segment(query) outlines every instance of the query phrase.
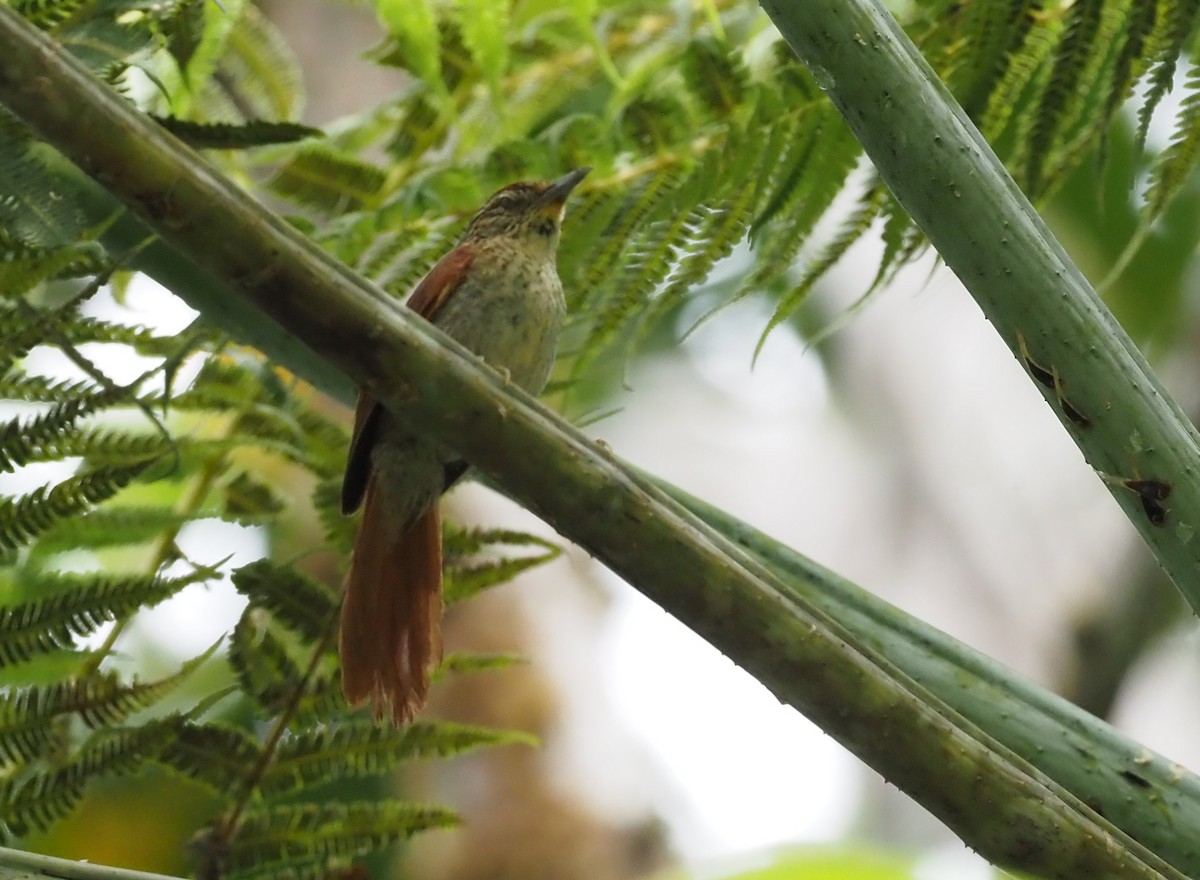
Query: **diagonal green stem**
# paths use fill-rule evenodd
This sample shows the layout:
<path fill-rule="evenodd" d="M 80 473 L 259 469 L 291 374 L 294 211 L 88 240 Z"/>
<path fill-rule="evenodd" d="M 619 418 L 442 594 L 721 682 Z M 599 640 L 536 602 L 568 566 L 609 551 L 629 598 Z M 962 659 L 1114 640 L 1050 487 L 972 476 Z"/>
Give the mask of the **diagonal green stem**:
<path fill-rule="evenodd" d="M 852 583 L 740 521 L 670 485 L 657 480 L 659 486 L 704 521 L 747 550 L 771 569 L 799 602 L 821 610 L 959 712 L 1125 830 L 1189 876 L 1200 876 L 1200 846 L 1188 829 L 1200 828 L 1200 778 L 1117 731 L 1110 725 Z"/>
<path fill-rule="evenodd" d="M 92 864 L 87 862 L 53 857 L 0 847 L 0 880 L 29 880 L 33 878 L 52 878 L 56 880 L 179 880 L 172 876 Z"/>
<path fill-rule="evenodd" d="M 1081 450 L 1195 611 L 1200 605 L 1200 436 L 1028 201 L 968 117 L 878 0 L 761 0 L 764 9 L 846 119 L 886 183 L 970 292 L 1034 381 Z M 938 392 L 935 378 L 928 393 Z"/>

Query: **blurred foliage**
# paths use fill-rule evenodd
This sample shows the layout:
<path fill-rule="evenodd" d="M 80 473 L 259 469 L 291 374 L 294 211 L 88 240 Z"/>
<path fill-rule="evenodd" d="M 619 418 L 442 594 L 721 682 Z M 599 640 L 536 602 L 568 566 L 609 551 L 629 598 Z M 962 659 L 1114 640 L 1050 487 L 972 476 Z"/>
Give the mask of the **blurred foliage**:
<path fill-rule="evenodd" d="M 1152 357 L 1170 350 L 1174 345 L 1190 343 L 1188 315 L 1190 306 L 1188 275 L 1200 229 L 1200 187 L 1195 176 L 1189 178 L 1155 224 L 1147 227 L 1132 184 L 1144 175 L 1134 126 L 1123 118 L 1109 131 L 1102 162 L 1089 161 L 1070 172 L 1044 208 L 1056 232 L 1086 274 L 1097 282 L 1108 281 L 1103 290 L 1105 301 L 1131 337 Z M 1136 236 L 1141 243 L 1119 277 L 1108 278 L 1115 262 Z"/>
<path fill-rule="evenodd" d="M 921 875 L 919 861 L 910 855 L 847 847 L 840 847 L 836 849 L 820 848 L 789 850 L 776 856 L 770 865 L 734 875 L 729 880 L 917 880 Z"/>
<path fill-rule="evenodd" d="M 899 851 L 890 851 L 847 843 L 835 847 L 821 846 L 788 848 L 755 858 L 756 868 L 722 875 L 727 880 L 918 880 L 922 877 L 950 875 L 946 869 L 932 869 L 929 863 L 916 855 Z M 661 880 L 678 880 L 691 875 L 680 872 L 669 872 L 661 876 Z M 993 876 L 1003 876 L 998 870 Z"/>
<path fill-rule="evenodd" d="M 316 137 L 296 121 L 302 113 L 301 71 L 278 32 L 247 0 L 10 0 L 12 5 L 117 89 L 258 194 L 286 203 L 298 224 L 336 255 L 398 297 L 407 295 L 490 191 L 517 178 L 549 178 L 580 164 L 594 167 L 568 217 L 559 263 L 573 318 L 558 376 L 562 385 L 628 356 L 665 315 L 695 295 L 735 247 L 750 242 L 754 263 L 733 283 L 723 282 L 715 308 L 750 294 L 768 293 L 777 306 L 769 327 L 791 318 L 829 268 L 868 233 L 883 236 L 875 287 L 924 250 L 925 240 L 868 167 L 817 78 L 795 61 L 755 5 L 725 1 L 594 0 L 563 5 L 549 0 L 374 0 L 384 35 L 371 57 L 411 75 L 398 94 Z M 0 499 L 0 823 L 10 837 L 46 828 L 71 813 L 95 777 L 137 774 L 150 762 L 194 781 L 213 798 L 215 816 L 194 841 L 201 871 L 260 876 L 333 871 L 361 853 L 454 818 L 446 811 L 384 800 L 368 804 L 314 799 L 313 792 L 344 776 L 374 776 L 418 755 L 440 755 L 513 738 L 476 729 L 426 725 L 391 733 L 343 716 L 329 634 L 337 600 L 328 588 L 275 561 L 257 563 L 232 574 L 249 605 L 224 647 L 232 675 L 194 706 L 165 709 L 166 695 L 209 660 L 207 653 L 150 682 L 117 671 L 115 647 L 135 611 L 229 573 L 224 562 L 187 559 L 175 540 L 185 525 L 211 518 L 258 528 L 276 523 L 291 503 L 249 463 L 265 456 L 308 476 L 329 549 L 345 556 L 351 535 L 334 502 L 347 437 L 315 404 L 312 391 L 199 320 L 174 336 L 91 316 L 87 303 L 110 280 L 123 285 L 139 256 L 106 248 L 107 224 L 57 186 L 55 159 L 12 115 L 0 113 L 0 397 L 25 405 L 0 428 L 0 471 L 57 462 L 61 475 L 33 492 Z M 1152 118 L 1175 82 L 1180 56 L 1191 49 L 1198 4 L 1164 0 L 1078 0 L 1074 2 L 915 0 L 903 6 L 903 24 L 1033 198 L 1057 193 L 1090 156 L 1108 155 L 1108 172 L 1147 181 L 1138 206 L 1120 205 L 1110 261 L 1129 238 L 1155 245 L 1151 229 L 1182 194 L 1189 210 L 1196 197 L 1189 178 L 1200 154 L 1200 77 L 1188 76 L 1168 146 L 1147 160 L 1142 154 Z M 517 562 L 469 563 L 484 543 L 528 544 L 523 536 L 497 534 L 451 539 L 451 595 L 464 596 L 553 555 L 548 546 Z M 82 349 L 89 343 L 147 358 L 143 375 L 119 384 Z M 27 369 L 31 350 L 48 347 L 64 354 L 81 378 L 66 380 Z M 1110 124 L 1141 82 L 1133 130 L 1115 138 Z M 252 708 L 238 724 L 216 716 L 223 699 L 234 694 Z M 1171 253 L 1190 253 L 1197 229 L 1175 225 Z M 1150 337 L 1162 329 L 1148 322 L 1134 331 Z M 1160 301 L 1159 315 L 1181 306 Z"/>
<path fill-rule="evenodd" d="M 264 527 L 290 511 L 276 488 L 259 479 L 262 457 L 278 460 L 316 480 L 312 501 L 327 528 L 327 549 L 347 558 L 353 527 L 337 513 L 337 488 L 347 440 L 346 431 L 314 408 L 314 396 L 252 354 L 233 347 L 199 321 L 173 337 L 90 318 L 83 309 L 95 285 L 63 298 L 15 300 L 12 340 L 28 339 L 65 354 L 86 377 L 62 382 L 25 371 L 23 358 L 34 346 L 13 349 L 0 394 L 33 406 L 37 414 L 12 416 L 0 429 L 3 470 L 56 463 L 62 476 L 43 487 L 0 503 L 0 674 L 6 687 L 0 694 L 0 829 L 9 839 L 47 828 L 73 812 L 93 778 L 138 773 L 150 762 L 181 775 L 209 792 L 217 817 L 192 842 L 203 872 L 273 876 L 318 864 L 323 871 L 418 830 L 454 822 L 449 810 L 390 802 L 340 803 L 325 790 L 343 780 L 377 776 L 415 758 L 447 756 L 484 745 L 528 741 L 524 736 L 450 724 L 420 724 L 398 731 L 352 717 L 342 700 L 332 639 L 338 599 L 332 589 L 285 565 L 263 560 L 232 572 L 233 584 L 249 601 L 225 648 L 231 672 L 182 709 L 167 698 L 217 651 L 218 644 L 163 677 L 147 681 L 124 673 L 115 646 L 134 614 L 197 584 L 211 583 L 227 574 L 224 562 L 189 559 L 176 541 L 184 526 L 209 520 Z M 452 531 L 447 537 L 449 599 L 465 597 L 556 555 L 556 548 L 522 534 Z M 120 386 L 79 349 L 84 342 L 105 343 L 152 363 L 140 377 Z M 533 545 L 537 552 L 518 559 L 479 561 L 495 545 Z M 233 695 L 249 704 L 248 723 L 235 724 L 217 706 Z M 197 371 L 189 381 L 177 379 L 182 366 Z"/>

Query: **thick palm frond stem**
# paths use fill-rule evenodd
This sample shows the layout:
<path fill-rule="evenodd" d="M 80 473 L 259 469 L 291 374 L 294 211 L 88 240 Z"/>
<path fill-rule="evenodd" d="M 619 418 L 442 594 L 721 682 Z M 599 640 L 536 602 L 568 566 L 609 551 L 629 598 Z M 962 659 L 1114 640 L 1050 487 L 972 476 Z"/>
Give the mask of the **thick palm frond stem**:
<path fill-rule="evenodd" d="M 878 172 L 989 318 L 1193 609 L 1200 609 L 1200 500 L 1200 439 L 1192 425 L 971 122 L 883 6 L 874 0 L 822 0 L 798 6 L 767 0 L 763 6 L 802 60 L 814 70 L 875 164 Z"/>

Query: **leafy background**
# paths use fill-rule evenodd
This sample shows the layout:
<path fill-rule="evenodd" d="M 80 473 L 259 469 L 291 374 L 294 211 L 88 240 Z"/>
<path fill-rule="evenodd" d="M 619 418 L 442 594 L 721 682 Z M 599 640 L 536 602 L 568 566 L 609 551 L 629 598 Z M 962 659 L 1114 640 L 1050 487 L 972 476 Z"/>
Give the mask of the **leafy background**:
<path fill-rule="evenodd" d="M 628 456 L 755 522 L 1106 715 L 1137 656 L 1179 611 L 1021 377 L 940 276 L 914 296 L 933 264 L 919 235 L 862 162 L 853 140 L 815 81 L 783 48 L 756 7 L 744 5 L 377 3 L 370 61 L 395 73 L 378 99 L 345 74 L 298 62 L 269 16 L 244 3 L 18 2 L 13 4 L 148 110 L 193 124 L 174 126 L 232 175 L 270 200 L 341 258 L 401 297 L 451 242 L 474 207 L 497 185 L 586 163 L 595 169 L 570 213 L 560 265 L 574 315 L 552 398 L 570 416 L 601 419 L 593 429 Z M 0 513 L 5 572 L 3 748 L 7 830 L 27 845 L 157 870 L 184 870 L 179 841 L 201 828 L 190 857 L 235 873 L 336 866 L 362 850 L 451 820 L 447 812 L 392 805 L 365 811 L 351 776 L 384 791 L 383 773 L 411 758 L 522 738 L 452 723 L 388 736 L 361 722 L 304 733 L 339 712 L 326 636 L 337 569 L 350 532 L 331 504 L 346 437 L 339 411 L 201 319 L 164 331 L 138 327 L 137 290 L 125 268 L 154 260 L 152 246 L 114 248 L 109 223 L 83 200 L 53 199 L 65 170 L 6 116 L 0 119 L 4 379 L 0 392 L 13 403 L 0 452 L 20 477 Z M 1172 107 L 1160 108 L 1193 36 L 1191 4 L 1113 2 L 914 3 L 899 11 L 911 34 L 1032 195 L 1041 198 L 1095 279 L 1106 276 L 1132 239 L 1143 245 L 1106 291 L 1117 316 L 1172 374 L 1193 373 L 1188 267 L 1194 234 L 1195 80 Z M 231 582 L 248 603 L 225 640 L 194 661 L 171 656 L 171 631 L 127 622 L 134 610 L 230 574 L 223 531 L 191 550 L 185 531 L 197 522 L 234 524 L 264 536 L 275 563 L 240 568 Z M 71 835 L 114 813 L 157 781 L 179 804 L 156 857 L 80 849 Z M 518 533 L 457 536 L 463 596 L 513 571 L 475 563 L 481 543 L 523 544 L 539 563 L 556 551 Z M 652 823 L 637 822 L 606 837 L 634 854 L 618 876 L 657 864 L 663 847 Z M 298 141 L 302 82 L 342 80 L 334 110 L 311 111 L 327 135 Z M 496 713 L 485 720 L 547 733 L 564 700 L 525 678 L 541 699 L 525 717 Z M 646 655 L 625 651 L 618 684 L 653 673 L 666 635 L 656 630 Z M 509 663 L 508 647 L 457 662 L 467 670 Z M 1125 709 L 1143 739 L 1163 735 L 1149 712 Z M 141 369 L 117 377 L 113 348 L 140 355 Z M 333 3 L 334 22 L 365 11 Z M 1125 115 L 1114 117 L 1140 79 L 1141 92 Z M 635 716 L 651 717 L 654 706 L 629 700 Z M 607 827 L 584 814 L 578 828 Z"/>

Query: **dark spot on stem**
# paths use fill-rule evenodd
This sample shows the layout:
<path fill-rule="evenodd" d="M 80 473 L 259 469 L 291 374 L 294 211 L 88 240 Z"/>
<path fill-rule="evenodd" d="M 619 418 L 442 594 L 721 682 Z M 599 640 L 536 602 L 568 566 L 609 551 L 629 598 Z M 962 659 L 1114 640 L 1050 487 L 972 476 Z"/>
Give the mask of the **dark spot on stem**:
<path fill-rule="evenodd" d="M 1170 497 L 1172 490 L 1171 484 L 1164 481 L 1152 479 L 1130 479 L 1122 482 L 1126 487 L 1135 492 L 1140 496 L 1158 501 L 1163 501 Z"/>
<path fill-rule="evenodd" d="M 1132 771 L 1126 770 L 1122 770 L 1119 775 L 1130 784 L 1140 788 L 1150 788 L 1152 783 Z"/>
<path fill-rule="evenodd" d="M 1023 359 L 1026 366 L 1033 378 L 1043 386 L 1054 389 L 1055 383 L 1053 374 L 1039 365 L 1026 355 Z"/>
<path fill-rule="evenodd" d="M 1167 510 L 1158 500 L 1144 495 L 1139 496 L 1144 511 L 1148 520 L 1154 525 L 1160 527 L 1165 524 L 1167 517 Z"/>
<path fill-rule="evenodd" d="M 1082 428 L 1087 428 L 1091 426 L 1090 419 L 1084 415 L 1072 405 L 1069 401 L 1064 398 L 1060 397 L 1060 401 L 1062 405 L 1064 414 L 1072 423 Z"/>

